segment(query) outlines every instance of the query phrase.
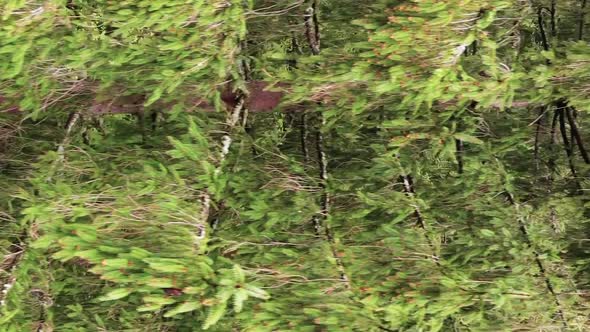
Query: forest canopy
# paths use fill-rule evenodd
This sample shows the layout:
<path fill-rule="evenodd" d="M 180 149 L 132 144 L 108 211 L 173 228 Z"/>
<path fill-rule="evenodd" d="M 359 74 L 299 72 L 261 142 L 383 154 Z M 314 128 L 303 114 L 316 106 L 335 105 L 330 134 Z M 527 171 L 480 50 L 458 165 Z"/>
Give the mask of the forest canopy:
<path fill-rule="evenodd" d="M 587 0 L 199 0 L 0 0 L 0 331 L 269 331 L 590 331 L 590 215 L 587 188 L 590 184 L 590 32 Z"/>

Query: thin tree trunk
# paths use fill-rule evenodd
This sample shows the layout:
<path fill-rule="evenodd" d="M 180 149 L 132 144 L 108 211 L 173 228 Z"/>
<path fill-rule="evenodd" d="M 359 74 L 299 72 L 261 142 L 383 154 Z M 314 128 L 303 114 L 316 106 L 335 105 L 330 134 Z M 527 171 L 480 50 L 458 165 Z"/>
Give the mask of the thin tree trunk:
<path fill-rule="evenodd" d="M 315 231 L 320 233 L 323 226 L 325 237 L 329 244 L 341 279 L 347 289 L 351 288 L 350 279 L 340 256 L 337 251 L 335 238 L 329 223 L 329 215 L 331 207 L 331 197 L 328 191 L 327 181 L 329 176 L 328 172 L 327 157 L 324 147 L 324 137 L 321 130 L 326 124 L 325 119 L 321 113 L 318 114 L 319 120 L 319 127 L 316 132 L 316 146 L 318 162 L 318 166 L 320 173 L 320 186 L 322 190 L 320 204 L 320 210 L 319 215 L 314 216 L 313 221 Z M 312 0 L 310 7 L 306 9 L 304 17 L 305 34 L 307 38 L 312 54 L 317 56 L 320 52 L 320 43 L 319 20 L 317 15 L 318 9 L 318 0 Z M 303 144 L 306 144 L 303 139 L 304 135 L 302 135 Z"/>
<path fill-rule="evenodd" d="M 579 132 L 576 122 L 574 114 L 573 115 L 574 110 L 569 106 L 565 111 L 570 127 L 571 134 L 572 138 L 572 145 L 574 140 L 576 141 L 580 153 L 586 164 L 590 164 L 590 158 L 584 146 L 583 141 Z"/>
<path fill-rule="evenodd" d="M 539 7 L 537 14 L 537 18 L 541 40 L 542 46 L 545 51 L 549 51 L 549 45 L 546 33 L 545 32 L 544 22 L 543 17 L 543 10 L 547 8 L 545 7 L 541 7 L 540 9 Z"/>
<path fill-rule="evenodd" d="M 463 141 L 459 139 L 455 139 L 456 152 L 457 166 L 457 170 L 459 174 L 463 174 L 464 169 L 463 158 L 464 150 L 464 146 Z"/>
<path fill-rule="evenodd" d="M 307 135 L 308 131 L 307 126 L 307 115 L 304 111 L 301 115 L 300 134 L 301 146 L 303 157 L 304 162 L 306 165 L 309 161 L 309 153 L 307 143 L 308 145 L 307 139 Z"/>
<path fill-rule="evenodd" d="M 564 146 L 568 160 L 569 167 L 571 171 L 572 175 L 577 183 L 577 172 L 575 168 L 573 157 L 573 153 L 567 133 L 565 118 L 565 111 L 564 107 L 558 107 L 559 117 L 559 121 L 560 131 L 564 145 Z"/>
<path fill-rule="evenodd" d="M 580 10 L 578 22 L 578 40 L 582 40 L 583 38 L 584 29 L 585 21 L 585 12 L 587 1 L 588 0 L 582 0 Z"/>
<path fill-rule="evenodd" d="M 550 11 L 551 15 L 551 22 L 550 20 L 551 28 L 551 36 L 553 37 L 557 37 L 556 20 L 556 0 L 552 0 L 551 3 Z"/>
<path fill-rule="evenodd" d="M 541 131 L 544 117 L 545 110 L 544 109 L 540 109 L 539 119 L 537 120 L 536 127 L 535 135 L 534 148 L 534 154 L 535 168 L 538 173 L 540 166 L 540 164 L 539 151 Z"/>
<path fill-rule="evenodd" d="M 508 200 L 511 205 L 515 207 L 517 213 L 519 229 L 523 237 L 526 244 L 529 248 L 533 249 L 535 262 L 543 279 L 545 283 L 547 291 L 550 293 L 557 307 L 557 313 L 561 320 L 565 329 L 569 328 L 563 308 L 563 305 L 560 300 L 555 290 L 555 288 L 552 282 L 549 278 L 546 267 L 545 266 L 538 251 L 534 247 L 524 220 L 520 216 L 520 208 L 513 195 L 513 194 L 507 191 Z"/>

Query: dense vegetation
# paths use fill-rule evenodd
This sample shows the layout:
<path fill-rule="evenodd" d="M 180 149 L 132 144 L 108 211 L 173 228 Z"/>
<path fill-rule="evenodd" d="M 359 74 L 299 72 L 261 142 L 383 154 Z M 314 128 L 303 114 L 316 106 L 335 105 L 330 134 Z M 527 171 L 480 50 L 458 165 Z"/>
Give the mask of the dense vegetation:
<path fill-rule="evenodd" d="M 0 331 L 590 331 L 589 179 L 590 109 L 590 35 L 587 0 L 189 0 L 0 0 L 0 286 Z M 282 95 L 281 104 L 268 113 L 256 106 L 269 101 L 250 88 L 263 81 Z"/>

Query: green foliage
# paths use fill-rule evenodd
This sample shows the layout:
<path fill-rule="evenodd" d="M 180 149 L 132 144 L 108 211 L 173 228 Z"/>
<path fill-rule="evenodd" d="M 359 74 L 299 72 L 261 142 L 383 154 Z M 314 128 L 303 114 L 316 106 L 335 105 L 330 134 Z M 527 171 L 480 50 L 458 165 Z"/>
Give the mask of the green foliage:
<path fill-rule="evenodd" d="M 588 331 L 588 288 L 588 167 L 584 148 L 587 143 L 590 55 L 587 10 L 580 1 L 454 0 L 309 1 L 299 6 L 290 1 L 112 1 L 58 0 L 39 2 L 8 0 L 0 3 L 0 111 L 17 104 L 23 113 L 0 112 L 0 284 L 0 331 L 9 331 L 489 331 Z M 237 119 L 221 108 L 220 94 L 228 80 L 242 90 L 249 79 L 290 84 L 278 110 Z M 92 114 L 95 105 L 142 95 L 139 127 L 129 114 Z M 317 20 L 322 51 L 313 55 L 309 40 Z M 201 112 L 194 99 L 209 100 L 219 112 Z M 148 111 L 162 111 L 153 127 L 147 128 Z"/>

